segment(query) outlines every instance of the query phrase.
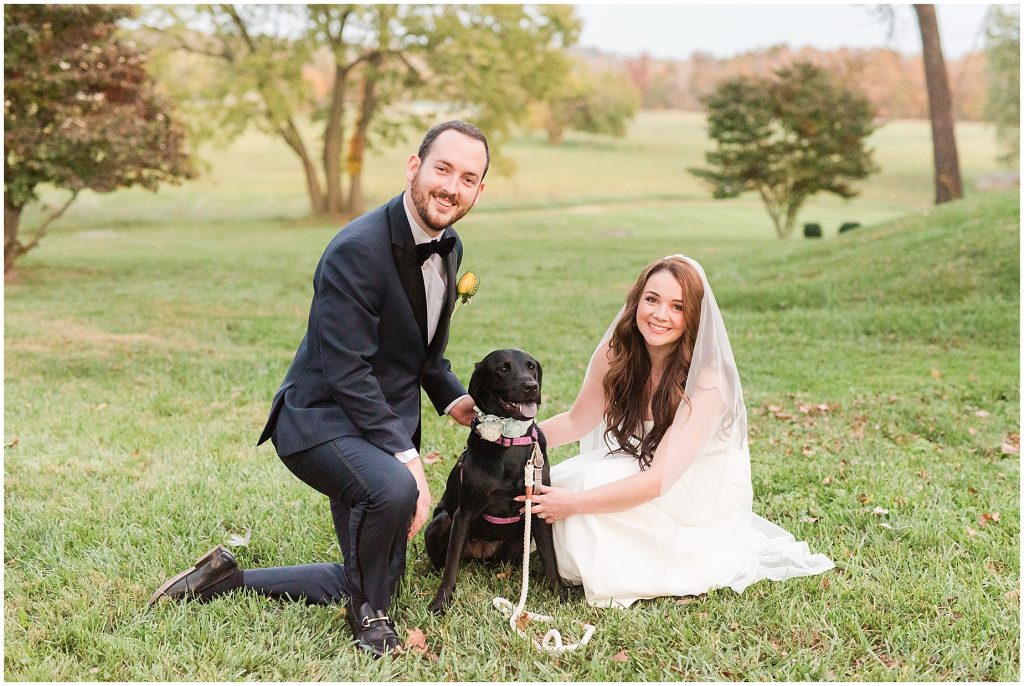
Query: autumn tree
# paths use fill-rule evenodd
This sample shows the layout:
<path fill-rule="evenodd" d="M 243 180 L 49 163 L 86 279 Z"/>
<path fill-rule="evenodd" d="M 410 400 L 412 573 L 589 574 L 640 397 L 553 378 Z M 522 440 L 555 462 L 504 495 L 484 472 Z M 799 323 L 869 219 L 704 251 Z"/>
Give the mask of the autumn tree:
<path fill-rule="evenodd" d="M 549 144 L 558 145 L 562 142 L 565 132 L 570 130 L 622 138 L 625 134 L 627 125 L 633 118 L 639 103 L 639 96 L 635 88 L 625 74 L 610 71 L 595 73 L 581 61 L 576 61 L 562 83 L 548 91 L 547 96 L 535 105 L 536 119 L 547 134 Z"/>
<path fill-rule="evenodd" d="M 1004 153 L 1001 159 L 1011 165 L 1019 165 L 1020 145 L 1020 19 L 1019 8 L 992 6 L 986 20 L 986 44 L 988 89 L 986 103 L 986 115 L 995 125 L 997 139 Z"/>
<path fill-rule="evenodd" d="M 132 43 L 118 37 L 117 22 L 134 14 L 130 6 L 64 5 L 4 5 L 5 156 L 4 177 L 5 274 L 10 271 L 18 258 L 37 246 L 51 224 L 63 214 L 83 189 L 103 192 L 138 185 L 154 191 L 159 185 L 195 175 L 185 146 L 184 131 L 173 118 L 166 102 L 158 95 L 146 68 L 146 56 Z M 47 183 L 70 193 L 65 201 L 41 220 L 28 236 L 20 235 L 22 212 L 29 203 L 38 199 L 37 189 Z"/>
<path fill-rule="evenodd" d="M 839 86 L 823 69 L 807 63 L 797 63 L 790 67 L 779 69 L 773 79 L 732 78 L 723 82 L 705 99 L 709 135 L 716 147 L 704 155 L 709 168 L 691 168 L 689 172 L 710 183 L 715 199 L 738 197 L 743 192 L 756 191 L 763 200 L 779 237 L 786 238 L 791 234 L 798 214 L 806 200 L 817 193 L 828 192 L 849 199 L 857 194 L 852 183 L 878 170 L 865 141 L 874 129 L 873 108 L 863 95 Z"/>
<path fill-rule="evenodd" d="M 300 162 L 313 215 L 348 215 L 363 211 L 362 182 L 365 157 L 375 146 L 396 141 L 411 126 L 422 129 L 428 122 L 408 105 L 417 99 L 464 112 L 498 144 L 525 115 L 529 101 L 541 97 L 561 81 L 567 68 L 562 49 L 575 41 L 579 28 L 569 6 L 544 5 L 532 8 L 516 5 L 308 5 L 177 6 L 150 10 L 145 24 L 159 30 L 166 44 L 214 65 L 209 80 L 173 83 L 202 121 L 228 139 L 252 125 L 282 139 Z M 329 59 L 328 91 L 320 98 L 303 78 L 303 71 L 325 47 Z M 315 141 L 303 125 L 307 117 L 313 125 Z"/>

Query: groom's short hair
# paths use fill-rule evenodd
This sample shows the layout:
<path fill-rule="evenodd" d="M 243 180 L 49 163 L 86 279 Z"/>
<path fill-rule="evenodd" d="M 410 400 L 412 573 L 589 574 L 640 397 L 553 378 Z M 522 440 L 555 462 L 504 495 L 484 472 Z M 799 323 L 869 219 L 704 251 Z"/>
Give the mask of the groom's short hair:
<path fill-rule="evenodd" d="M 486 159 L 485 168 L 481 180 L 486 176 L 490 161 L 489 145 L 486 137 L 480 129 L 473 125 L 461 120 L 450 120 L 438 124 L 429 129 L 422 141 L 417 154 L 421 161 L 425 159 L 437 137 L 446 130 L 453 130 L 483 143 L 485 149 Z"/>

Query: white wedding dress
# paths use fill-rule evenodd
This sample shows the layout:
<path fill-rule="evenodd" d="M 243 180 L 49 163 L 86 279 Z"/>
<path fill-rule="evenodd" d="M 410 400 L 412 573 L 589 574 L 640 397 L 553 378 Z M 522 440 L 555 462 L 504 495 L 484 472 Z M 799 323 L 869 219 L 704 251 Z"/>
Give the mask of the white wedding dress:
<path fill-rule="evenodd" d="M 583 586 L 589 605 L 605 607 L 627 607 L 637 600 L 662 596 L 697 595 L 716 588 L 728 587 L 737 592 L 762 579 L 778 580 L 821 573 L 835 566 L 824 554 L 811 554 L 807 545 L 776 525 L 753 513 L 749 455 L 745 449 L 726 454 L 702 454 L 664 495 L 623 512 L 575 515 L 554 524 L 554 538 L 559 574 L 570 583 Z M 638 460 L 626 454 L 609 452 L 603 443 L 572 458 L 551 467 L 551 485 L 577 491 L 594 488 L 639 473 Z"/>
<path fill-rule="evenodd" d="M 722 316 L 702 267 L 691 258 L 673 254 L 662 261 L 684 260 L 699 273 L 703 289 L 699 324 L 685 387 L 686 402 L 680 402 L 672 423 L 660 442 L 656 454 L 664 462 L 660 496 L 623 512 L 574 515 L 553 524 L 559 574 L 570 583 L 582 584 L 590 605 L 627 607 L 640 598 L 695 595 L 726 586 L 739 593 L 761 579 L 778 580 L 821 573 L 835 566 L 827 556 L 814 553 L 783 529 L 752 512 L 752 490 L 746 414 L 739 375 Z M 602 423 L 580 441 L 581 454 L 551 467 L 551 485 L 577 491 L 592 489 L 639 473 L 638 461 L 615 445 L 606 445 Z M 625 310 L 625 305 L 608 329 L 587 370 L 587 380 L 594 378 L 594 366 Z M 643 431 L 649 431 L 654 422 L 647 422 Z"/>

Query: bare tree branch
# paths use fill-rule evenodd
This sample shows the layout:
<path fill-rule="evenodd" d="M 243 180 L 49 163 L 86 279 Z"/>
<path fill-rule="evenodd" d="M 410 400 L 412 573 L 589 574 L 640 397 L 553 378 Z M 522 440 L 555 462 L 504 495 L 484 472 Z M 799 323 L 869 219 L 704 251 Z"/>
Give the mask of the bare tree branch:
<path fill-rule="evenodd" d="M 77 197 L 81 189 L 73 189 L 70 196 L 64 204 L 49 214 L 35 231 L 31 240 L 27 243 L 17 242 L 16 249 L 18 255 L 24 254 L 37 246 L 48 229 L 50 225 L 64 214 L 64 213 Z"/>

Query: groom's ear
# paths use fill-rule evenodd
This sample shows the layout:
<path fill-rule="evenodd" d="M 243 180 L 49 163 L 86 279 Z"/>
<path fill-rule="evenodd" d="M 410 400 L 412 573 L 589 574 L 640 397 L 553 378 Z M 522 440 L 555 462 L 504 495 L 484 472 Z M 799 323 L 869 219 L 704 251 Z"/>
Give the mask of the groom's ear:
<path fill-rule="evenodd" d="M 407 165 L 406 174 L 407 182 L 411 184 L 416 175 L 421 163 L 420 158 L 415 154 L 411 154 L 407 161 Z"/>

